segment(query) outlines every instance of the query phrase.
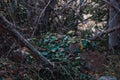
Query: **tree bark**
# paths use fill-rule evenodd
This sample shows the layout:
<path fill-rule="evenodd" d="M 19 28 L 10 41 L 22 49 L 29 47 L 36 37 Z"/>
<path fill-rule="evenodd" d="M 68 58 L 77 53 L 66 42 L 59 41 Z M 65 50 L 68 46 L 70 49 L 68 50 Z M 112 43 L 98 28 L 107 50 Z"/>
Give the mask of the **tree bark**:
<path fill-rule="evenodd" d="M 109 29 L 116 28 L 114 27 L 119 27 L 120 21 L 119 23 L 120 19 L 120 12 L 111 6 L 110 5 L 109 14 Z M 120 33 L 118 30 L 115 31 L 109 34 L 109 42 L 108 40 L 109 44 L 109 49 L 113 49 L 114 47 L 118 46 L 118 40 L 119 42 L 118 37 L 118 36 Z M 120 1 L 116 0 L 110 0 L 110 3 L 117 7 L 118 9 L 120 6 L 119 7 L 120 4 L 119 5 L 120 2 Z"/>
<path fill-rule="evenodd" d="M 43 64 L 51 69 L 54 67 L 52 63 L 46 58 L 40 54 L 40 52 L 33 47 L 20 33 L 16 30 L 14 25 L 7 20 L 4 16 L 0 15 L 0 25 L 2 25 L 3 28 L 9 32 L 14 36 L 24 45 L 33 52 L 30 54 L 36 59 L 39 61 Z M 0 27 L 1 27 L 2 26 L 0 26 Z"/>

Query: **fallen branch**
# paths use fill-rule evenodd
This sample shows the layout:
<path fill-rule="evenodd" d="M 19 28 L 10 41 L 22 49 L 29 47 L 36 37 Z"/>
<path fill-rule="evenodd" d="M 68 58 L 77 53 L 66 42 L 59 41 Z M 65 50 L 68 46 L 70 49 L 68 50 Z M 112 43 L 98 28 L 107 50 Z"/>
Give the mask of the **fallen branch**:
<path fill-rule="evenodd" d="M 52 63 L 46 58 L 40 54 L 40 52 L 33 47 L 20 33 L 15 29 L 15 25 L 14 25 L 10 22 L 2 15 L 0 15 L 0 25 L 2 25 L 3 28 L 9 32 L 14 36 L 24 45 L 33 52 L 31 53 L 30 53 L 35 59 L 39 61 L 47 67 L 51 68 L 52 69 L 54 67 Z M 0 27 L 1 27 L 2 26 L 0 26 Z"/>
<path fill-rule="evenodd" d="M 91 38 L 88 39 L 91 40 L 97 40 L 95 39 L 99 38 L 104 35 L 109 33 L 113 33 L 112 32 L 120 30 L 120 27 L 114 27 L 116 28 L 109 29 L 102 32 Z"/>

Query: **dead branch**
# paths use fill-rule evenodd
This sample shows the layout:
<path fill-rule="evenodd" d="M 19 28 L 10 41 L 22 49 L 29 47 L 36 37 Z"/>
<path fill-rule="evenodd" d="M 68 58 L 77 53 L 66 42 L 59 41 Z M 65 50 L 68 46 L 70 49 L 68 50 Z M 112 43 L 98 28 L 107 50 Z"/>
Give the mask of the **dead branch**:
<path fill-rule="evenodd" d="M 105 30 L 102 32 L 91 38 L 88 39 L 91 40 L 96 40 L 96 39 L 101 37 L 102 36 L 106 34 L 108 34 L 117 30 L 117 31 L 120 30 L 120 27 L 116 27 L 111 29 Z M 105 3 L 112 7 L 116 9 L 118 12 L 119 14 L 120 10 L 119 7 L 118 7 L 115 5 L 106 0 L 102 0 L 105 2 L 107 2 Z M 112 20 L 112 21 L 109 22 L 112 22 L 114 20 L 115 16 Z M 109 27 L 109 25 L 106 26 Z"/>
<path fill-rule="evenodd" d="M 35 32 L 38 28 L 38 27 L 40 20 L 45 12 L 47 8 L 51 2 L 51 0 L 49 0 L 47 4 L 42 11 L 38 17 L 36 21 L 35 29 L 34 30 L 32 34 L 32 38 L 34 36 Z"/>
<path fill-rule="evenodd" d="M 14 37 L 15 35 L 15 38 L 19 40 L 22 44 L 32 51 L 32 53 L 30 53 L 35 59 L 39 61 L 47 67 L 49 67 L 51 69 L 54 67 L 52 63 L 46 58 L 40 54 L 40 52 L 33 47 L 20 33 L 15 29 L 15 25 L 14 25 L 10 22 L 2 15 L 0 15 L 0 25 L 3 25 L 2 26 L 6 31 L 10 32 Z M 0 27 L 1 27 L 1 26 L 0 26 Z"/>
<path fill-rule="evenodd" d="M 91 38 L 88 39 L 91 40 L 96 40 L 96 39 L 101 37 L 102 36 L 106 34 L 112 33 L 112 32 L 120 30 L 120 27 L 114 27 L 116 28 L 109 29 L 102 32 Z"/>

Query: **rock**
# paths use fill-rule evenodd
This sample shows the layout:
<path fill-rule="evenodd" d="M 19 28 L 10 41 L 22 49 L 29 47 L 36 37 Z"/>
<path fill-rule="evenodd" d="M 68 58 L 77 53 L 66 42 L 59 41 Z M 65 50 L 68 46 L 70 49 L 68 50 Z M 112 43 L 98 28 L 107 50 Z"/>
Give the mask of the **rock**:
<path fill-rule="evenodd" d="M 112 76 L 102 76 L 97 80 L 117 80 L 117 78 Z"/>

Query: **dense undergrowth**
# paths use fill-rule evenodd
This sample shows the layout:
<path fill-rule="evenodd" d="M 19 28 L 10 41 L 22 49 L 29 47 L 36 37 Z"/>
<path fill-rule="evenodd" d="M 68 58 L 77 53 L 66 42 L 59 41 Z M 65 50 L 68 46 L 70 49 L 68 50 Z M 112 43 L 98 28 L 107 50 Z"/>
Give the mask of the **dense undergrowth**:
<path fill-rule="evenodd" d="M 0 80 L 57 80 L 97 80 L 100 76 L 104 75 L 113 76 L 117 77 L 119 80 L 120 76 L 119 77 L 120 69 L 120 56 L 118 55 L 111 55 L 111 52 L 107 49 L 108 44 L 107 37 L 109 36 L 103 36 L 99 38 L 102 38 L 95 41 L 90 41 L 88 37 L 91 35 L 96 35 L 96 34 L 101 32 L 105 26 L 108 18 L 108 10 L 105 3 L 100 2 L 102 1 L 94 0 L 87 1 L 89 2 L 80 7 L 80 13 L 76 14 L 79 7 L 75 7 L 68 4 L 64 10 L 64 6 L 66 5 L 66 2 L 62 5 L 63 4 L 57 4 L 56 6 L 58 5 L 57 10 L 53 10 L 52 14 L 43 16 L 43 20 L 44 21 L 37 22 L 37 19 L 36 21 L 37 16 L 33 14 L 37 13 L 38 15 L 37 9 L 38 11 L 39 7 L 34 11 L 34 7 L 33 10 L 32 10 L 26 7 L 25 7 L 23 3 L 19 3 L 11 2 L 12 0 L 9 2 L 5 2 L 0 5 L 3 5 L 3 11 L 2 9 L 3 14 L 7 17 L 10 22 L 12 22 L 17 25 L 16 29 L 29 41 L 33 44 L 35 48 L 39 50 L 42 55 L 46 57 L 52 62 L 55 64 L 56 68 L 54 72 L 48 68 L 44 67 L 44 64 L 42 64 L 35 60 L 29 53 L 32 53 L 24 46 L 20 46 L 19 41 L 16 40 L 7 33 L 9 32 L 1 32 L 2 30 L 0 32 L 0 44 L 2 44 L 2 49 L 0 45 L 1 52 L 0 50 Z M 75 35 L 74 30 L 75 29 L 79 26 L 80 28 L 80 23 L 77 22 L 82 22 L 81 27 L 82 29 L 87 28 L 86 31 L 82 30 L 79 31 L 81 35 L 77 36 Z M 36 28 L 40 27 L 36 33 L 41 32 L 40 34 L 37 34 L 37 37 L 33 38 L 30 37 L 34 33 Z M 65 27 L 70 28 L 68 32 L 67 34 L 65 30 L 65 34 L 64 35 L 64 30 L 61 29 Z M 42 35 L 40 35 L 44 29 L 44 27 L 47 33 Z M 54 32 L 63 32 L 63 34 L 53 33 L 49 32 L 50 30 Z M 114 52 L 120 53 L 120 51 L 114 50 L 112 51 Z M 91 14 L 91 16 L 87 16 L 87 20 L 84 15 L 88 15 Z M 49 19 L 44 19 L 47 16 L 49 16 Z M 14 10 L 9 11 L 9 7 Z M 36 22 L 39 23 L 43 23 L 42 25 L 40 24 L 36 24 Z M 93 27 L 96 31 L 92 31 L 92 29 Z M 48 20 L 48 23 L 46 24 L 46 20 Z M 74 4 L 74 2 L 76 0 L 72 0 Z M 96 6 L 92 5 L 96 3 Z M 67 1 L 68 0 L 63 0 L 63 1 Z M 39 17 L 38 16 L 38 21 L 39 21 Z M 88 28 L 89 28 L 91 29 L 90 31 Z M 27 34 L 27 38 L 26 36 L 25 34 Z M 59 14 L 56 13 L 59 12 Z M 92 33 L 94 32 L 95 34 Z"/>
<path fill-rule="evenodd" d="M 60 68 L 63 68 L 62 74 L 64 74 L 68 76 L 72 79 L 72 78 L 78 80 L 82 80 L 89 79 L 87 80 L 93 79 L 91 80 L 95 79 L 95 76 L 89 74 L 89 70 L 90 70 L 89 68 L 90 66 L 84 62 L 87 62 L 83 59 L 85 52 L 94 52 L 96 51 L 97 53 L 95 54 L 101 54 L 99 53 L 101 50 L 101 52 L 105 50 L 105 47 L 101 45 L 99 44 L 101 43 L 96 43 L 91 41 L 87 39 L 83 39 L 79 36 L 73 36 L 73 35 L 72 31 L 69 31 L 66 35 L 62 35 L 55 33 L 48 33 L 38 39 L 39 40 L 35 42 L 37 42 L 36 45 L 39 46 L 39 49 L 41 53 L 42 54 L 48 58 L 49 59 L 56 64 L 60 64 L 58 65 L 62 67 Z M 67 77 L 65 80 L 68 79 Z M 91 53 L 87 54 L 89 55 Z M 101 44 L 103 43 L 102 41 Z M 97 52 L 98 50 L 99 52 Z M 95 55 L 94 53 L 93 55 Z M 93 58 L 95 58 L 94 56 Z"/>
<path fill-rule="evenodd" d="M 58 33 L 51 33 L 49 32 L 45 34 L 38 38 L 31 38 L 31 42 L 36 45 L 36 47 L 41 53 L 43 55 L 46 57 L 56 65 L 56 71 L 54 72 L 47 68 L 44 68 L 44 64 L 42 65 L 35 60 L 34 59 L 33 57 L 29 55 L 29 50 L 28 50 L 24 47 L 23 51 L 25 52 L 24 55 L 26 55 L 27 53 L 26 59 L 23 59 L 19 56 L 10 60 L 7 59 L 9 58 L 1 58 L 0 61 L 0 72 L 1 80 L 5 79 L 6 80 L 8 79 L 13 80 L 55 80 L 57 76 L 57 79 L 60 80 L 95 80 L 101 76 L 102 75 L 108 75 L 108 74 L 112 75 L 116 75 L 119 71 L 116 74 L 116 71 L 113 71 L 119 68 L 119 64 L 117 64 L 114 60 L 111 62 L 112 58 L 113 59 L 111 56 L 107 57 L 108 52 L 106 50 L 108 49 L 103 44 L 106 42 L 104 41 L 94 42 L 87 39 L 88 38 L 84 39 L 79 36 L 73 36 L 73 35 L 70 30 L 66 35 L 56 34 Z M 112 67 L 110 66 L 109 62 L 115 65 L 118 65 L 118 67 L 112 65 Z M 119 57 L 113 56 L 117 58 L 114 58 L 115 60 L 119 60 Z M 21 60 L 20 61 L 20 62 L 17 61 Z M 111 69 L 114 68 L 116 69 Z"/>

